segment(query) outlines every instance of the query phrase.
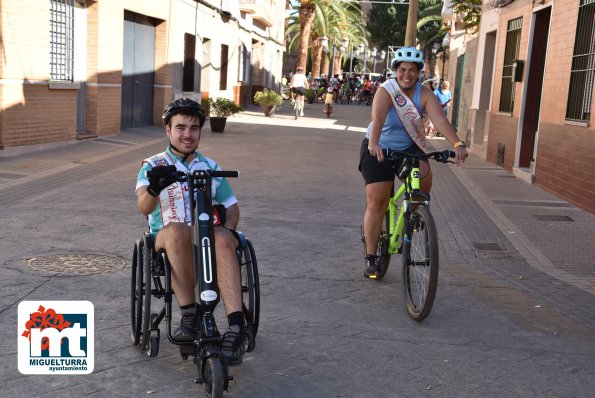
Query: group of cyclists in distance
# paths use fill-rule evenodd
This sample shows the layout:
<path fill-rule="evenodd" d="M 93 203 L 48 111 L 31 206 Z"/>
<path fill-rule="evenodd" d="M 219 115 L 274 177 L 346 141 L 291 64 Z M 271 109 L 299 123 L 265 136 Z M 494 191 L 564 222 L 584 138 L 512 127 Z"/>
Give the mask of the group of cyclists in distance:
<path fill-rule="evenodd" d="M 334 74 L 332 77 L 322 74 L 317 78 L 312 78 L 303 74 L 303 68 L 296 73 L 290 72 L 288 84 L 292 94 L 305 86 L 303 80 L 307 80 L 307 88 L 313 89 L 315 93 L 315 103 L 325 102 L 327 94 L 331 93 L 333 97 L 333 103 L 348 104 L 354 103 L 358 105 L 362 103 L 370 106 L 377 88 L 387 79 L 381 74 L 362 74 L 350 73 Z"/>

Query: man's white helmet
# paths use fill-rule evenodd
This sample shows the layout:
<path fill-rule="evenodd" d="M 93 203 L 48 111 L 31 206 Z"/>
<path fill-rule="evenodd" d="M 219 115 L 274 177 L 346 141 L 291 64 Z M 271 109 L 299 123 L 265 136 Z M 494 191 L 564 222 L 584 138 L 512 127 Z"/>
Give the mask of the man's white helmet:
<path fill-rule="evenodd" d="M 394 69 L 398 63 L 403 62 L 411 62 L 419 64 L 421 70 L 424 66 L 423 57 L 423 52 L 414 47 L 402 47 L 396 51 L 395 56 L 392 62 L 392 68 Z"/>

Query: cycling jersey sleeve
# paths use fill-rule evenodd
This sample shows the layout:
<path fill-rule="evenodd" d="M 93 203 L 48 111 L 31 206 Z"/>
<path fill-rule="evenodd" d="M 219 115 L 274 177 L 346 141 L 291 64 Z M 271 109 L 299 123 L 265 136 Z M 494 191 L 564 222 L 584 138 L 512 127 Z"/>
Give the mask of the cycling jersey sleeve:
<path fill-rule="evenodd" d="M 148 180 L 146 175 L 147 171 L 151 170 L 152 169 L 151 165 L 147 162 L 143 162 L 140 170 L 137 177 L 137 181 L 136 185 L 135 192 L 140 188 L 144 186 L 148 186 L 150 184 Z"/>

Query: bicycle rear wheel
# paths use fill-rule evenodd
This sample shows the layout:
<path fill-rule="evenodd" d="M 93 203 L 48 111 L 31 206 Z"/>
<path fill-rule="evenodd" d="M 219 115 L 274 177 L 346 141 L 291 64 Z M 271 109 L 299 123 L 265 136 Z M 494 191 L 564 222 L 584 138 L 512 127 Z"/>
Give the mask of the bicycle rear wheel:
<path fill-rule="evenodd" d="M 381 280 L 385 275 L 388 269 L 391 259 L 391 255 L 388 250 L 389 246 L 389 240 L 390 220 L 389 214 L 390 213 L 386 212 L 385 218 L 383 223 L 381 232 L 378 243 L 376 254 L 378 257 L 378 263 L 380 266 L 380 272 L 374 279 L 377 281 Z M 363 232 L 363 225 L 361 228 L 361 233 L 364 251 L 364 257 L 367 253 L 364 231 Z"/>
<path fill-rule="evenodd" d="M 437 288 L 439 265 L 439 252 L 436 226 L 428 207 L 420 204 L 406 222 L 404 232 L 409 235 L 409 239 L 404 239 L 403 246 L 403 282 L 404 298 L 408 315 L 416 321 L 421 321 L 427 317 L 431 311 L 434 301 Z"/>

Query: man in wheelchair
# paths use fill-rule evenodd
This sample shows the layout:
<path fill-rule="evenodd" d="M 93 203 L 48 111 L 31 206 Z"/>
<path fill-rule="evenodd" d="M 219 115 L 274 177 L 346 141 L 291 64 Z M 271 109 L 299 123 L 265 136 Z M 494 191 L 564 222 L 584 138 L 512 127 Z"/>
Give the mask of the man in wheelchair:
<path fill-rule="evenodd" d="M 173 333 L 174 340 L 192 342 L 198 331 L 201 317 L 194 301 L 194 275 L 191 238 L 188 184 L 173 181 L 165 171 L 166 166 L 175 166 L 177 170 L 185 172 L 205 169 L 222 170 L 216 162 L 197 151 L 201 133 L 206 117 L 202 107 L 193 100 L 183 98 L 174 101 L 167 105 L 163 113 L 166 134 L 169 139 L 169 145 L 165 151 L 144 160 L 138 175 L 136 187 L 137 207 L 142 214 L 148 217 L 150 232 L 155 238 L 155 251 L 165 251 L 171 264 L 172 274 L 172 285 L 182 314 L 180 325 Z M 236 253 L 238 241 L 235 229 L 238 223 L 240 213 L 237 200 L 226 178 L 214 178 L 212 188 L 213 204 L 224 210 L 225 217 L 217 217 L 214 213 L 216 255 L 219 289 L 224 302 L 229 328 L 223 337 L 222 350 L 230 365 L 241 364 L 244 348 L 243 340 L 245 332 L 244 315 L 242 311 L 242 298 L 240 270 Z M 148 170 L 152 170 L 151 177 L 147 177 Z"/>

